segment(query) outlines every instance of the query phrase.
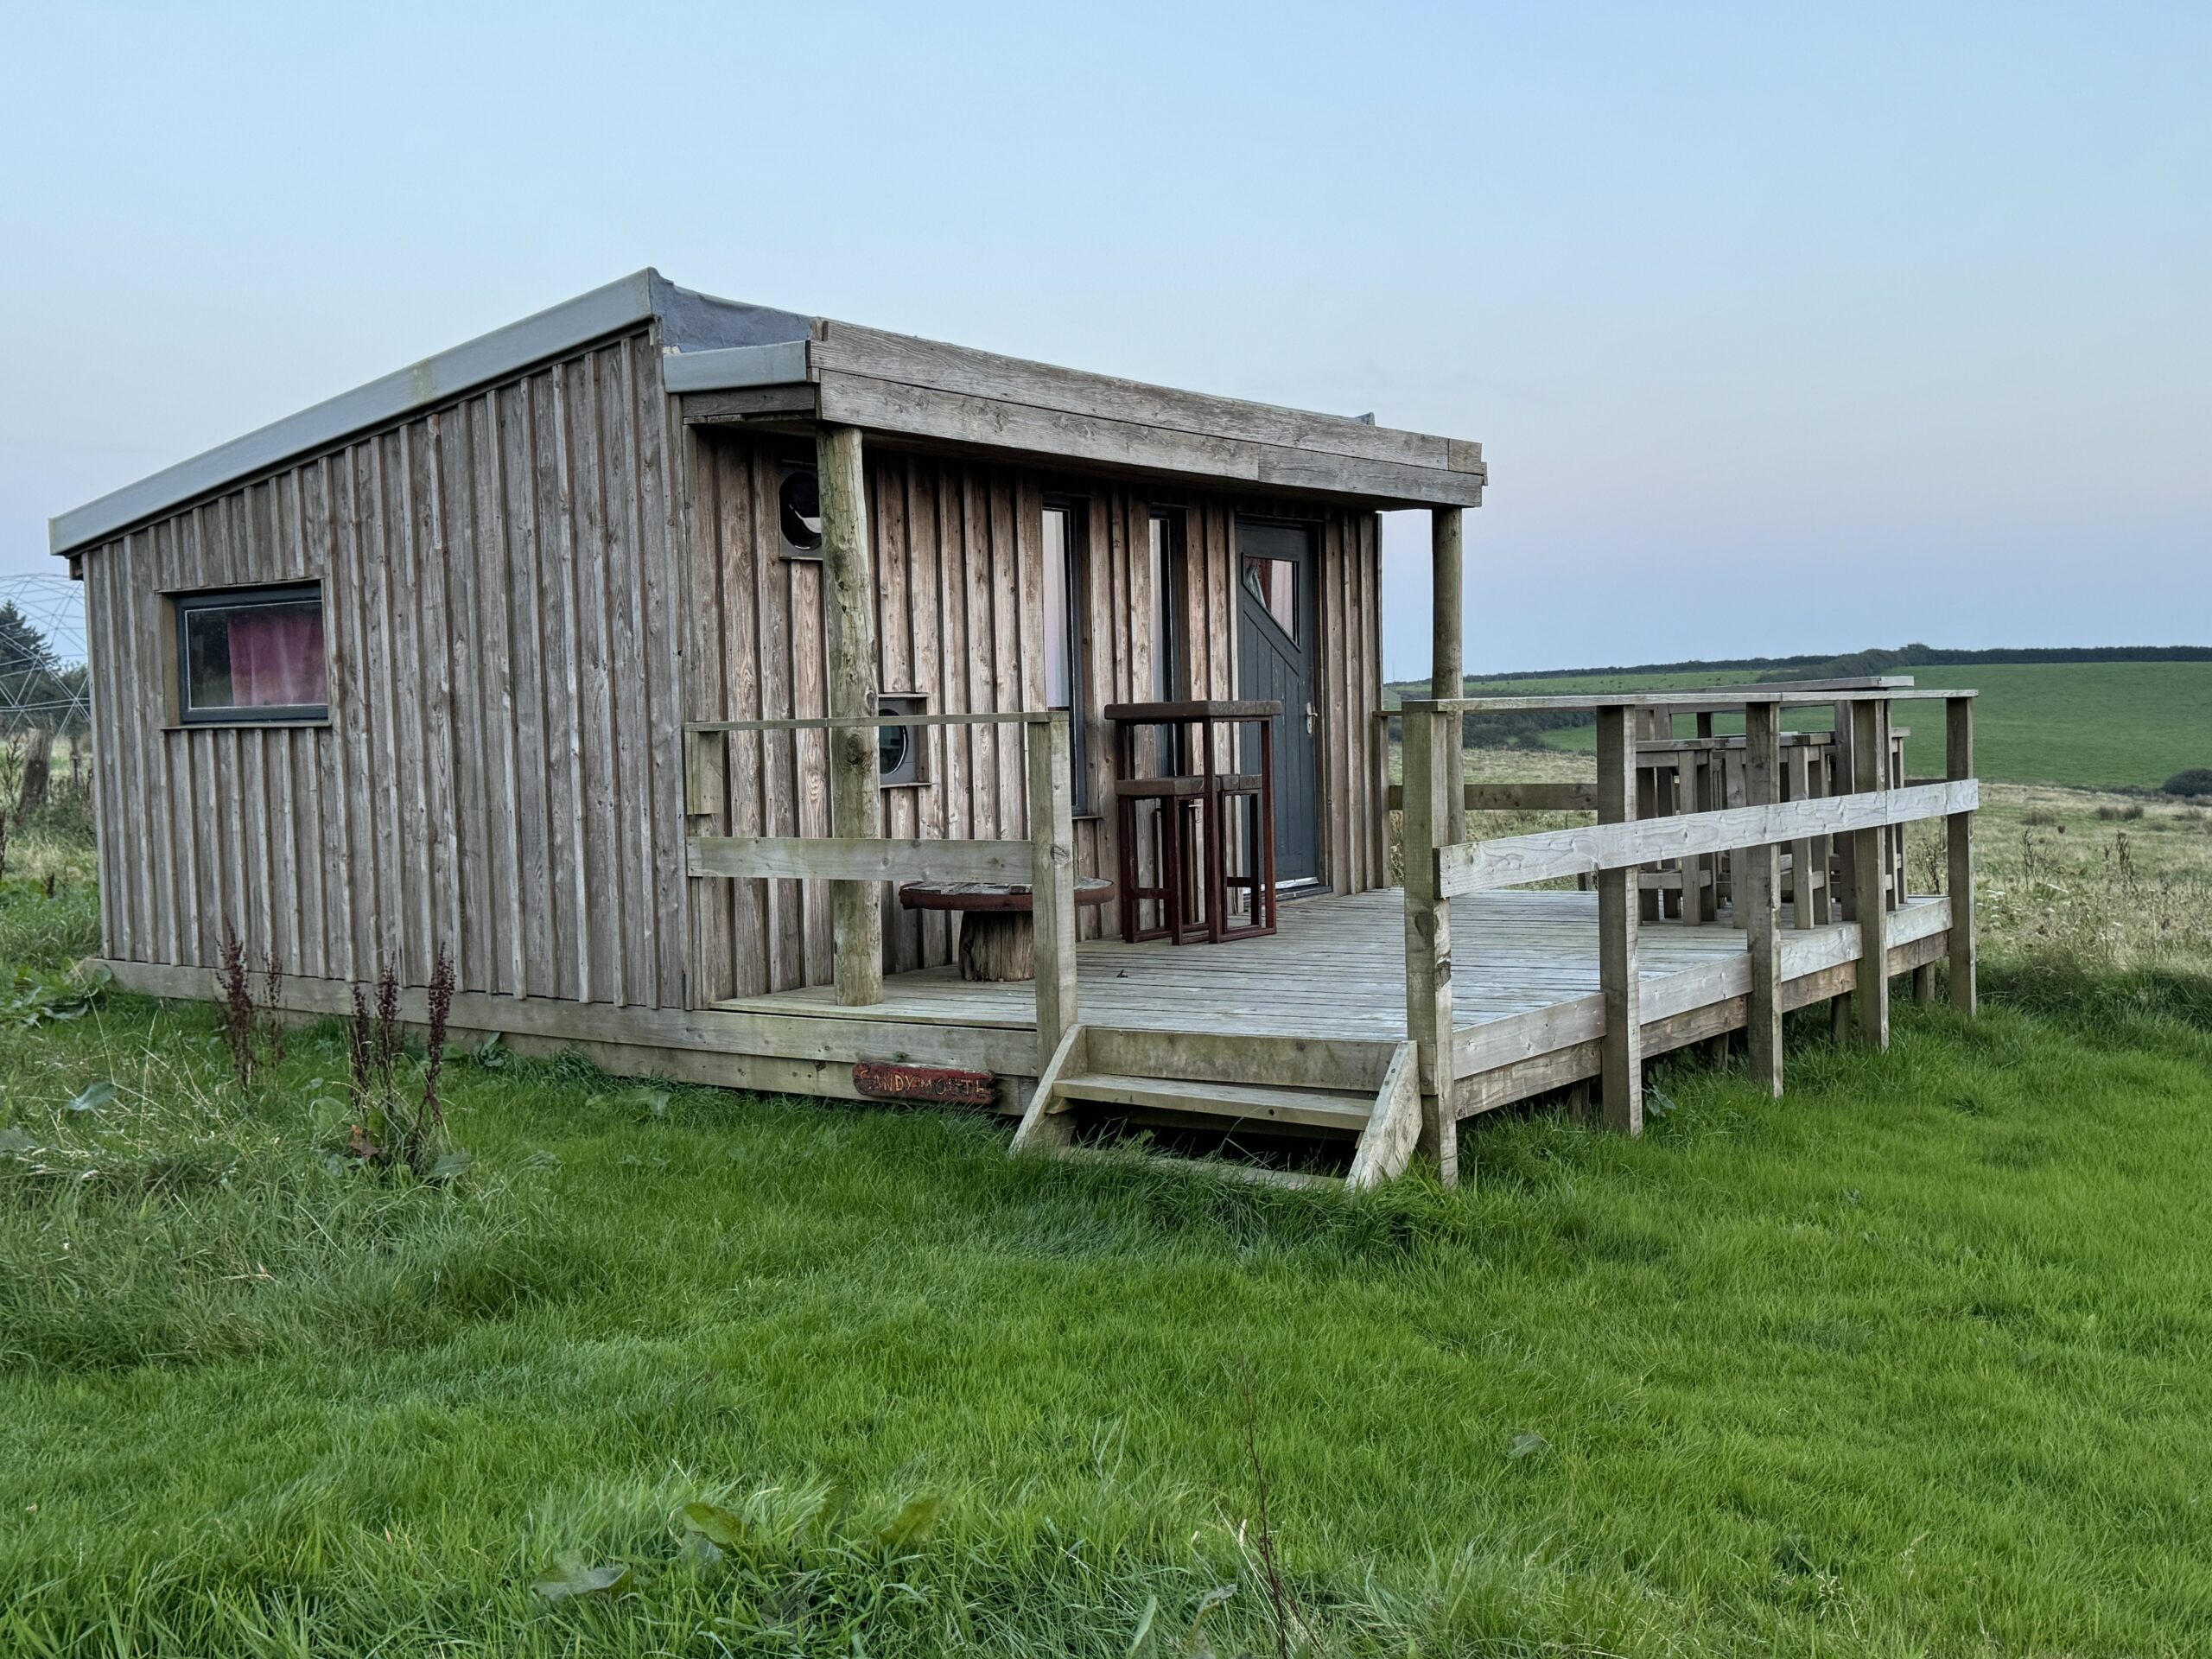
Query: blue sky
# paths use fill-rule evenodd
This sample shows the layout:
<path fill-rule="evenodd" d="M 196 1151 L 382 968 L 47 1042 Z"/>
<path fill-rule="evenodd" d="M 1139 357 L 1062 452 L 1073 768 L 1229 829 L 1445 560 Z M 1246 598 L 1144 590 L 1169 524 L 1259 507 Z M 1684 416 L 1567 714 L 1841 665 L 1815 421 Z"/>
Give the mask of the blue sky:
<path fill-rule="evenodd" d="M 2199 7 L 9 7 L 0 62 L 0 572 L 43 569 L 47 516 L 302 405 L 648 263 L 689 286 L 1077 365 L 1480 439 L 1493 466 L 1491 499 L 1470 523 L 1469 665 L 1533 667 L 1933 641 L 1961 645 L 2212 642 L 2212 9 Z M 1416 517 L 1388 525 L 1386 660 L 1400 674 L 1425 666 L 1426 527 Z"/>

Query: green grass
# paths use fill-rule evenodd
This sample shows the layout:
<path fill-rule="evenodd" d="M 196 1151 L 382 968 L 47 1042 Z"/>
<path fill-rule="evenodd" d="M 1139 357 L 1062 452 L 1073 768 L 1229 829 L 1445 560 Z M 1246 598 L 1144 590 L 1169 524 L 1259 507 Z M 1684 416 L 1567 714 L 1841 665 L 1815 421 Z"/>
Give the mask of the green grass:
<path fill-rule="evenodd" d="M 1274 1650 L 1257 1572 L 1244 1382 L 1282 1554 L 1320 1652 L 1670 1654 L 2190 1653 L 2212 1640 L 2212 1368 L 2202 1148 L 2212 1110 L 2212 995 L 2187 981 L 2043 975 L 1977 1026 L 1908 1008 L 1889 1054 L 1837 1051 L 1799 1030 L 1785 1103 L 1704 1065 L 1660 1067 L 1654 1131 L 1633 1144 L 1538 1117 L 1484 1125 L 1460 1193 L 1415 1182 L 1369 1200 L 1264 1190 L 1160 1165 L 1009 1162 L 1000 1126 L 962 1116 L 631 1090 L 571 1063 L 455 1067 L 448 1092 L 474 1170 L 454 1188 L 386 1183 L 328 1158 L 343 1123 L 336 1031 L 299 1034 L 280 1072 L 247 1095 L 229 1084 L 206 1014 L 116 998 L 91 1019 L 0 1035 L 0 1617 L 9 1654 L 1175 1653 L 1211 1586 L 1238 1587 L 1204 1623 L 1217 1652 Z M 624 1588 L 550 1605 L 530 1587 L 569 1556 L 630 1569 Z M 743 1516 L 719 1562 L 687 1543 L 678 1506 L 702 1499 Z M 118 1097 L 84 1112 L 67 1103 L 103 1077 Z"/>
<path fill-rule="evenodd" d="M 1978 690 L 1975 724 L 1977 771 L 1991 781 L 2110 788 L 2156 788 L 2174 773 L 2190 766 L 2212 766 L 2212 662 L 2157 662 L 1915 666 L 1910 672 L 1919 687 Z M 1675 674 L 1539 680 L 1470 680 L 1469 695 L 1529 692 L 1544 695 L 1743 683 L 1743 676 Z M 1908 766 L 1917 774 L 1936 774 L 1942 760 L 1942 709 L 1903 705 L 1898 718 L 1916 731 L 1908 743 Z M 1586 751 L 1594 743 L 1594 728 L 1580 726 L 1548 734 L 1546 741 L 1559 747 Z M 1811 711 L 1789 717 L 1792 729 L 1826 728 L 1826 716 Z"/>

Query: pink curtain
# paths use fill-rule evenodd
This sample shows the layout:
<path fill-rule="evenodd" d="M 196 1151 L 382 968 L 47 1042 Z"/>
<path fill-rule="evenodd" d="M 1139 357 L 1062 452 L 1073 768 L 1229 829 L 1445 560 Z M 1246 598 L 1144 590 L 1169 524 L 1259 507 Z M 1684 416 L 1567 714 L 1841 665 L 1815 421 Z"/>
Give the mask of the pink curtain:
<path fill-rule="evenodd" d="M 326 702 L 322 619 L 318 606 L 270 606 L 243 609 L 232 614 L 227 624 L 232 707 L 317 706 Z"/>

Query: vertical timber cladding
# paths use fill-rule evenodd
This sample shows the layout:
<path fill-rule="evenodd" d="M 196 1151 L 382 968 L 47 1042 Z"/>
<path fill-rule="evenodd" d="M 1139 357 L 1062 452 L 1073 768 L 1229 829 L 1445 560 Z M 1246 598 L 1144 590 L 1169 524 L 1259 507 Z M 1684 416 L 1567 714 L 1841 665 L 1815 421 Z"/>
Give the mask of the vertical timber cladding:
<path fill-rule="evenodd" d="M 961 461 L 874 446 L 867 452 L 870 520 L 879 587 L 880 690 L 925 696 L 931 713 L 1006 711 L 1043 706 L 1041 518 L 1046 493 L 1083 498 L 1088 584 L 1081 654 L 1092 726 L 1087 747 L 1095 815 L 1076 825 L 1080 870 L 1109 875 L 1116 868 L 1109 741 L 1097 710 L 1152 696 L 1150 507 L 1183 505 L 1186 531 L 1184 634 L 1191 696 L 1234 697 L 1237 514 L 1300 518 L 1316 525 L 1324 869 L 1336 892 L 1362 892 L 1388 880 L 1376 796 L 1382 768 L 1378 520 L 1370 512 L 1265 501 Z M 689 718 L 732 721 L 824 714 L 826 647 L 819 561 L 784 556 L 778 518 L 779 454 L 773 441 L 695 425 L 689 450 Z M 830 982 L 830 912 L 826 883 L 702 879 L 691 883 L 697 1003 Z M 1027 835 L 1021 735 L 1014 728 L 924 728 L 925 785 L 884 790 L 884 835 L 1018 839 Z M 826 757 L 819 732 L 733 734 L 724 806 L 709 832 L 775 836 L 827 834 Z M 906 912 L 885 887 L 886 968 L 893 972 L 950 961 L 954 940 L 944 913 Z M 1083 912 L 1084 938 L 1117 926 L 1111 909 Z"/>
<path fill-rule="evenodd" d="M 86 558 L 100 798 L 105 950 L 118 960 L 214 967 L 226 923 L 257 963 L 268 952 L 293 974 L 362 982 L 389 962 L 408 986 L 425 985 L 438 944 L 448 945 L 464 990 L 658 1007 L 684 1005 L 679 680 L 665 416 L 656 354 L 643 331 L 473 394 L 200 503 L 90 551 Z M 308 579 L 324 582 L 328 725 L 168 728 L 164 590 Z"/>

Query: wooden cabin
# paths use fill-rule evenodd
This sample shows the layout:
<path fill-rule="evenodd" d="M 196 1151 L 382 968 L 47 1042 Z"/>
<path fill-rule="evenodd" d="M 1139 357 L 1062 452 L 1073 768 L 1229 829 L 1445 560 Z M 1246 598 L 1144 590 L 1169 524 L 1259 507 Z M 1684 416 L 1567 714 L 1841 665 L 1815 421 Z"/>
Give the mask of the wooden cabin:
<path fill-rule="evenodd" d="M 1395 816 L 1381 672 L 1381 509 L 1433 513 L 1437 695 L 1457 696 L 1461 518 L 1486 481 L 1479 446 L 1346 417 L 1167 390 L 690 292 L 646 270 L 331 399 L 55 518 L 51 546 L 85 582 L 94 702 L 104 957 L 126 987 L 205 997 L 228 934 L 277 969 L 288 1007 L 332 1013 L 389 963 L 417 1007 L 442 950 L 458 973 L 455 1023 L 531 1047 L 578 1046 L 613 1070 L 829 1096 L 968 1094 L 1029 1116 L 1025 1137 L 1052 1140 L 1078 1100 L 1128 1113 L 1217 1114 L 1355 1141 L 1367 1176 L 1402 1166 L 1418 1125 L 1447 1157 L 1456 1088 L 1447 955 L 1443 1035 L 1421 1022 L 1405 942 L 1438 877 L 1392 890 Z M 1122 943 L 1128 893 L 1078 906 L 1083 884 L 1160 866 L 1160 851 L 1122 848 L 1115 709 L 1189 704 L 1191 721 L 1143 740 L 1147 772 L 1206 733 L 1249 754 L 1252 707 L 1268 708 L 1271 931 L 1233 944 Z M 1034 982 L 977 985 L 951 966 L 969 920 L 901 901 L 901 885 L 985 881 L 1030 890 Z M 1422 850 L 1459 840 L 1454 798 Z"/>

